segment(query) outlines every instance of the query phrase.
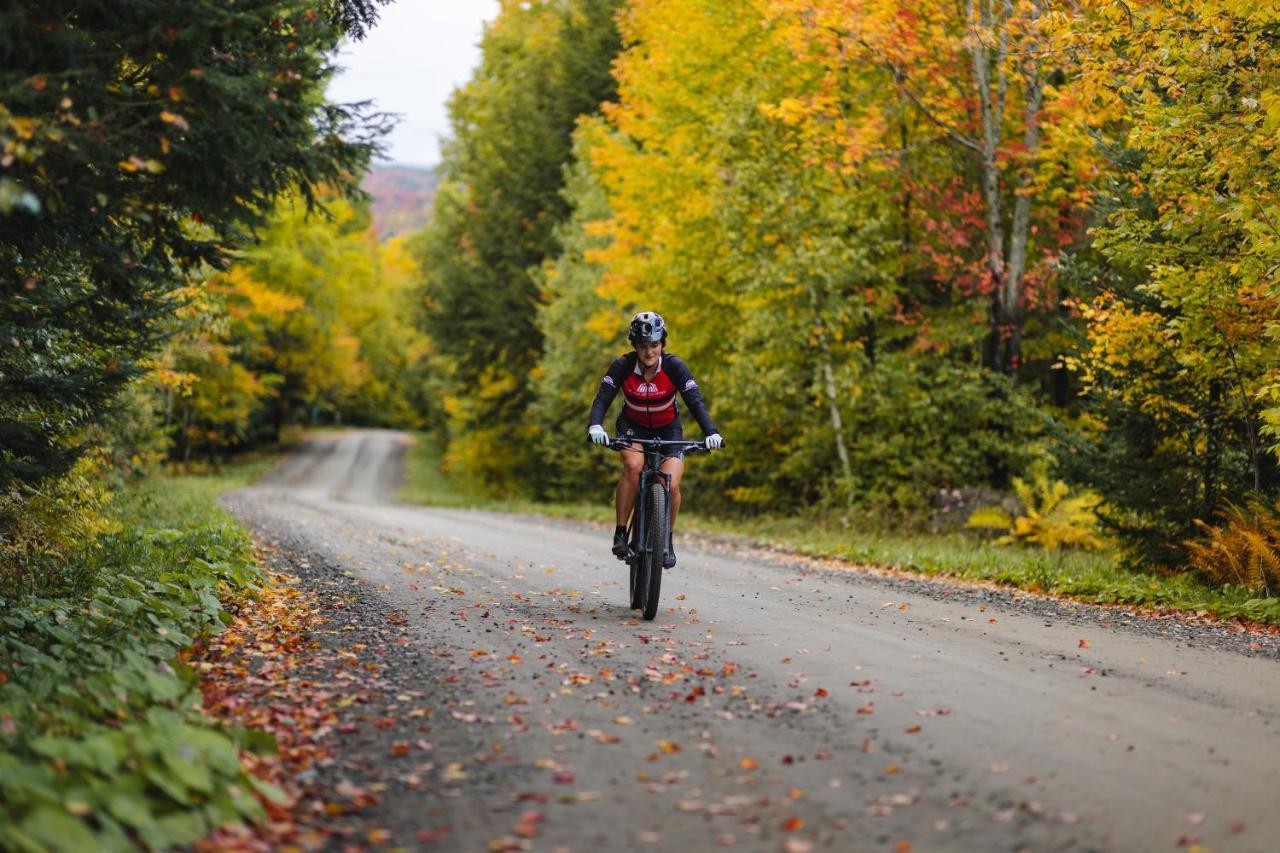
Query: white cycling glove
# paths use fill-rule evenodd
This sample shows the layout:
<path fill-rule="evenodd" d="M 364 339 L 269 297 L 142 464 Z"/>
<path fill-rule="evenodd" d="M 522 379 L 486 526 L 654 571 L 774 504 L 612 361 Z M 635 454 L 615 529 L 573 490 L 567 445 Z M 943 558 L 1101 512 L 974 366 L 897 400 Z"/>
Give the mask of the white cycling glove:
<path fill-rule="evenodd" d="M 714 433 L 706 437 L 705 441 L 706 447 L 710 450 L 719 449 L 723 443 L 723 439 L 721 435 L 717 433 Z"/>
<path fill-rule="evenodd" d="M 591 425 L 589 428 L 589 437 L 592 442 L 597 445 L 606 445 L 609 440 L 608 434 L 602 425 Z"/>

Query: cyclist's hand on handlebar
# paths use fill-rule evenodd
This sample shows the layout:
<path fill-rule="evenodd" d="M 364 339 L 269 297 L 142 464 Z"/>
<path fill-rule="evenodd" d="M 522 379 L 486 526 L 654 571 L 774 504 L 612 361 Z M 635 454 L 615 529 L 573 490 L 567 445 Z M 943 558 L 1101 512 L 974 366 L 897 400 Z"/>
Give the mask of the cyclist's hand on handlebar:
<path fill-rule="evenodd" d="M 723 439 L 721 435 L 717 433 L 714 433 L 706 437 L 705 444 L 709 451 L 719 449 L 723 444 Z"/>
<path fill-rule="evenodd" d="M 608 444 L 609 438 L 605 429 L 600 425 L 591 425 L 589 428 L 589 438 L 594 444 L 602 446 Z"/>

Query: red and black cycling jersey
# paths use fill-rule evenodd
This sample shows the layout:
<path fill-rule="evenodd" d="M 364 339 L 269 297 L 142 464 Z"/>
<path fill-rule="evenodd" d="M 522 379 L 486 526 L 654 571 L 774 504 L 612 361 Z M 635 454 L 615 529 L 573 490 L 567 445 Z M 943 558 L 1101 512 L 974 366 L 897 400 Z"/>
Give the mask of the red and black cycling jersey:
<path fill-rule="evenodd" d="M 677 356 L 665 352 L 661 355 L 657 372 L 650 381 L 643 377 L 643 367 L 634 351 L 614 359 L 602 380 L 591 408 L 590 425 L 602 425 L 605 413 L 620 389 L 624 396 L 623 418 L 638 426 L 651 429 L 665 427 L 679 420 L 679 408 L 675 399 L 678 392 L 706 435 L 719 433 L 703 402 L 700 392 L 688 366 Z"/>

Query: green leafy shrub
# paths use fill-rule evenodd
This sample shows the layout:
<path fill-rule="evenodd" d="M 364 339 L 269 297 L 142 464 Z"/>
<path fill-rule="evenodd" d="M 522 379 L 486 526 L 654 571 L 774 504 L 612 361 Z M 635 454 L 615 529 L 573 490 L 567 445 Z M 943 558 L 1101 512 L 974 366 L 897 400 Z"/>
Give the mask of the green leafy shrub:
<path fill-rule="evenodd" d="M 0 848 L 14 850 L 158 849 L 193 843 L 216 826 L 261 815 L 255 791 L 271 797 L 276 793 L 242 771 L 236 740 L 201 715 L 197 679 L 176 660 L 179 652 L 202 634 L 218 630 L 229 617 L 220 598 L 252 589 L 258 578 L 245 533 L 217 515 L 208 498 L 189 492 L 185 500 L 154 492 L 174 487 L 160 481 L 140 495 L 126 496 L 116 510 L 119 526 L 82 555 L 81 575 L 92 582 L 86 591 L 56 596 L 0 596 L 0 807 L 7 819 L 0 823 Z M 142 519 L 155 517 L 176 526 L 147 530 Z"/>

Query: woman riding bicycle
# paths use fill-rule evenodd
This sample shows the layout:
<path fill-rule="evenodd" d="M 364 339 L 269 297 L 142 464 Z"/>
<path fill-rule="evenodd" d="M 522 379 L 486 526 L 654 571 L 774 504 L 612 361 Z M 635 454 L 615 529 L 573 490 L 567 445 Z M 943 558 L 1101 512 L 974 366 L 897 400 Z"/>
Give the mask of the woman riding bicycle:
<path fill-rule="evenodd" d="M 679 409 L 675 399 L 678 390 L 706 437 L 706 447 L 711 450 L 719 448 L 723 441 L 707 410 L 690 369 L 681 359 L 665 352 L 667 329 L 661 316 L 653 312 L 640 312 L 631 321 L 628 335 L 634 350 L 615 359 L 602 380 L 592 405 L 589 426 L 589 438 L 598 445 L 608 444 L 610 438 L 602 425 L 606 411 L 619 391 L 624 394 L 624 406 L 617 419 L 615 433 L 619 441 L 634 438 L 678 440 L 683 438 Z M 628 551 L 626 525 L 636 501 L 639 475 L 644 463 L 644 454 L 638 449 L 624 449 L 621 453 L 623 468 L 615 493 L 616 521 L 612 550 L 616 556 L 625 557 Z M 662 470 L 670 476 L 670 524 L 667 531 L 673 530 L 680 503 L 679 485 L 684 466 L 682 450 L 664 451 Z M 669 540 L 664 567 L 671 568 L 676 564 L 674 549 Z"/>

